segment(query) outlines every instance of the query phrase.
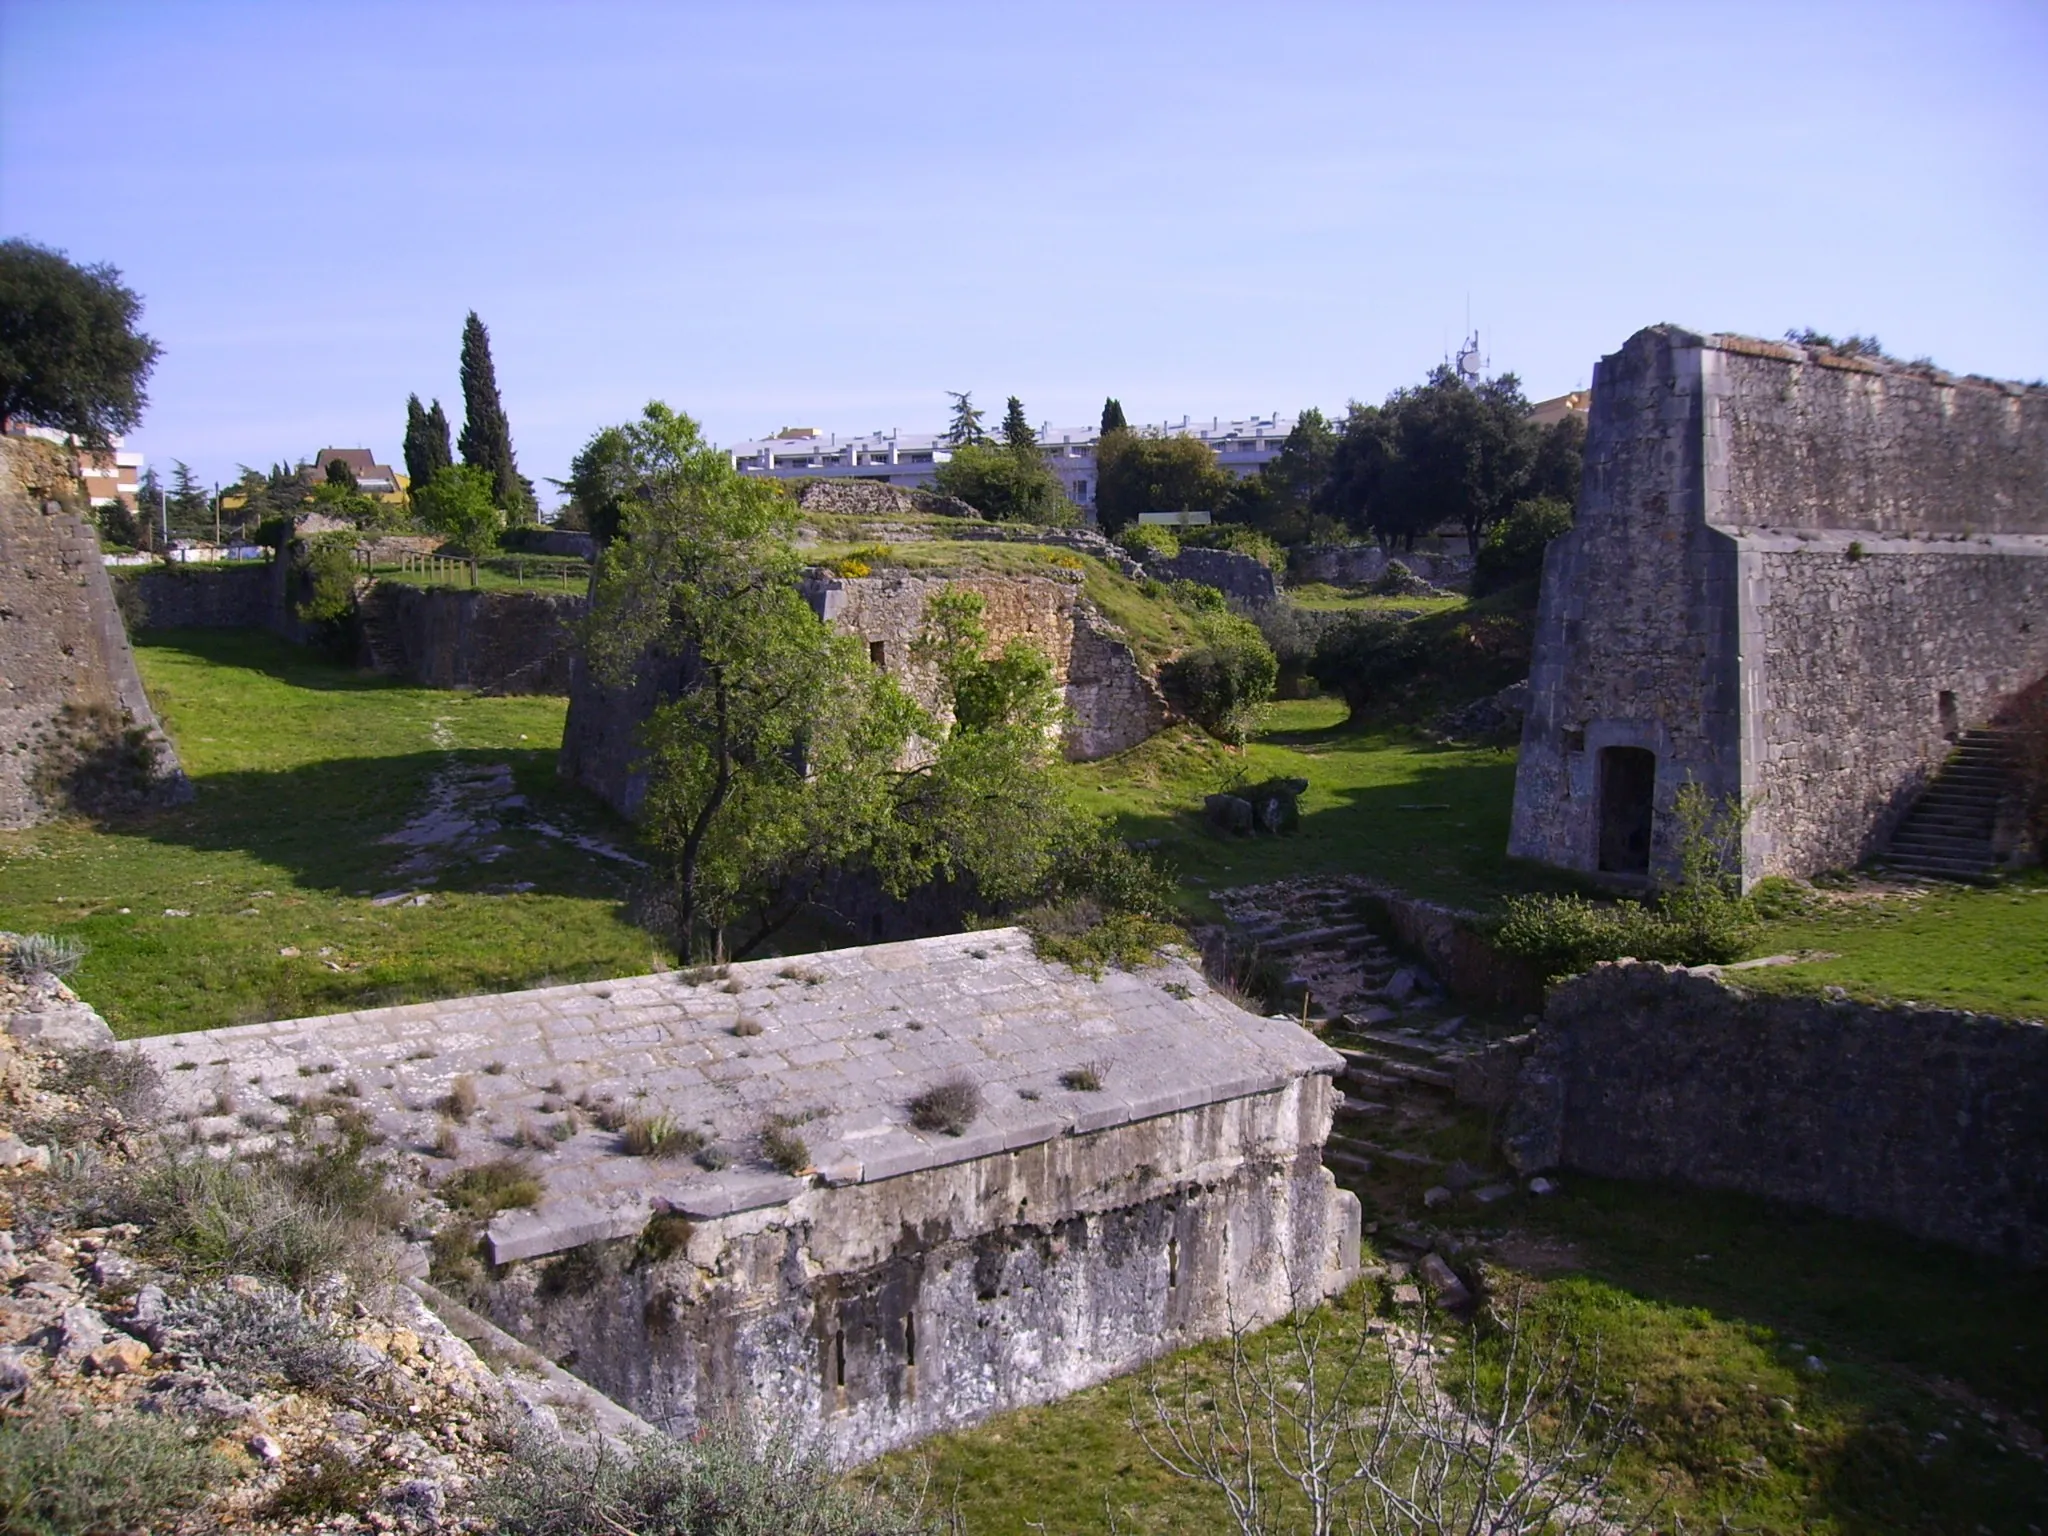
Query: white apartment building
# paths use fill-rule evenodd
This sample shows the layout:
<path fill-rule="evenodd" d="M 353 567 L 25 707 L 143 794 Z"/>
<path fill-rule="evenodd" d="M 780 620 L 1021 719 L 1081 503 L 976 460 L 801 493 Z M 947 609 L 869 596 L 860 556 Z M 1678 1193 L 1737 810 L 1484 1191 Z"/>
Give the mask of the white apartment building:
<path fill-rule="evenodd" d="M 735 444 L 726 449 L 735 468 L 744 474 L 784 479 L 808 477 L 865 479 L 909 487 L 931 488 L 939 466 L 951 458 L 951 446 L 944 434 L 889 431 L 843 438 L 807 428 L 787 428 L 774 437 Z M 1207 425 L 1184 415 L 1179 423 L 1143 424 L 1131 429 L 1143 436 L 1192 436 L 1211 446 L 1221 467 L 1244 479 L 1277 455 L 1294 423 L 1294 417 L 1276 415 L 1232 420 L 1215 417 Z M 1040 445 L 1071 501 L 1083 508 L 1093 508 L 1096 488 L 1095 452 L 1100 433 L 1097 428 L 1056 428 L 1047 423 L 1037 428 Z"/>

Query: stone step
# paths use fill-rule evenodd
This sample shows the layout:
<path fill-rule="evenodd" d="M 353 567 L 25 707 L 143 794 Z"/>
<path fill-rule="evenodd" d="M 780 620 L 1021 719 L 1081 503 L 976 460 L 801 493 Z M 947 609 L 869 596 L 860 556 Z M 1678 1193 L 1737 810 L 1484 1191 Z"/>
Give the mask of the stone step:
<path fill-rule="evenodd" d="M 1369 1158 L 1356 1155 L 1347 1151 L 1326 1146 L 1323 1153 L 1323 1163 L 1335 1172 L 1361 1178 L 1374 1172 L 1374 1164 Z"/>
<path fill-rule="evenodd" d="M 1371 1062 L 1377 1054 L 1376 1048 L 1410 1052 L 1422 1055 L 1434 1061 L 1441 1061 L 1446 1053 L 1441 1044 L 1426 1036 L 1397 1034 L 1384 1031 L 1365 1029 L 1355 1029 L 1350 1032 L 1351 1037 L 1367 1042 L 1366 1047 L 1354 1047 L 1336 1046 L 1340 1053 Z"/>
<path fill-rule="evenodd" d="M 1387 1080 L 1391 1079 L 1447 1090 L 1454 1086 L 1453 1074 L 1438 1067 L 1384 1057 L 1362 1059 L 1354 1055 L 1353 1062 L 1344 1075 L 1345 1082 L 1360 1081 L 1361 1086 L 1385 1087 L 1398 1085 Z M 1360 1079 L 1371 1079 L 1369 1083 Z"/>
<path fill-rule="evenodd" d="M 1370 926 L 1360 923 L 1353 923 L 1296 932 L 1260 942 L 1272 953 L 1286 953 L 1299 949 L 1376 938 Z"/>
<path fill-rule="evenodd" d="M 1395 1076 L 1374 1071 L 1355 1064 L 1350 1066 L 1341 1074 L 1339 1081 L 1348 1088 L 1356 1087 L 1361 1089 L 1382 1091 L 1402 1088 L 1403 1082 Z"/>

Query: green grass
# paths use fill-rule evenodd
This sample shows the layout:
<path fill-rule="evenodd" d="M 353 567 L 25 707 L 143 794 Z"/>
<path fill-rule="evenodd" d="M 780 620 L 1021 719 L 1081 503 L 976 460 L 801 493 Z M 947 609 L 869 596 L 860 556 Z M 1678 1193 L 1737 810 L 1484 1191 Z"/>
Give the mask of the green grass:
<path fill-rule="evenodd" d="M 1325 583 L 1308 583 L 1286 588 L 1286 597 L 1298 607 L 1314 611 L 1370 611 L 1414 615 L 1448 612 L 1465 606 L 1469 599 L 1461 593 L 1438 597 L 1403 597 L 1378 594 L 1361 589 L 1340 587 Z"/>
<path fill-rule="evenodd" d="M 2048 1018 L 2048 873 L 2038 869 L 2013 877 L 1997 887 L 1930 887 L 1921 894 L 1824 905 L 1814 914 L 1768 924 L 1752 951 L 1759 956 L 1814 949 L 1838 957 L 1741 973 L 1744 988 L 1808 991 L 1838 985 L 1856 997 L 1908 999 L 2024 1017 Z"/>
<path fill-rule="evenodd" d="M 452 765 L 508 765 L 535 818 L 630 849 L 632 833 L 585 793 L 556 783 L 554 768 L 566 705 L 561 698 L 487 698 L 399 685 L 353 672 L 262 634 L 242 631 L 157 632 L 138 638 L 136 660 L 197 791 L 189 807 L 103 827 L 73 821 L 0 836 L 0 928 L 75 935 L 92 951 L 71 983 L 125 1037 L 644 971 L 667 960 L 623 913 L 631 871 L 509 822 L 492 841 L 507 850 L 492 861 L 458 860 L 427 885 L 394 872 L 406 851 L 378 841 L 417 814 L 432 775 Z M 370 896 L 413 887 L 433 893 L 426 906 L 371 906 Z"/>
<path fill-rule="evenodd" d="M 1265 729 L 1241 751 L 1225 748 L 1191 726 L 1178 727 L 1114 758 L 1065 770 L 1084 804 L 1108 813 L 1127 838 L 1154 843 L 1180 866 L 1196 911 L 1208 914 L 1207 890 L 1301 874 L 1346 872 L 1375 876 L 1414 894 L 1459 904 L 1484 905 L 1501 890 L 1553 883 L 1545 873 L 1505 858 L 1516 759 L 1510 750 L 1421 744 L 1402 735 L 1348 730 L 1341 701 L 1314 699 L 1271 704 Z M 1277 776 L 1308 779 L 1299 834 L 1280 838 L 1231 836 L 1212 829 L 1203 821 L 1203 796 Z"/>

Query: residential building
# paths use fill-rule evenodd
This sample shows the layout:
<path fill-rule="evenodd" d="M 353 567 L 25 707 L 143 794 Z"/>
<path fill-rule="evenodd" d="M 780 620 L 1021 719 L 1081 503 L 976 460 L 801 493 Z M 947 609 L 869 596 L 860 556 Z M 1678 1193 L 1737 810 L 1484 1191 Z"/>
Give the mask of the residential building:
<path fill-rule="evenodd" d="M 1529 419 L 1533 425 L 1548 428 L 1568 416 L 1575 415 L 1585 419 L 1591 411 L 1592 394 L 1591 390 L 1577 390 L 1536 403 L 1530 407 Z"/>
<path fill-rule="evenodd" d="M 774 437 L 732 444 L 727 450 L 740 473 L 777 478 L 853 478 L 918 488 L 931 488 L 939 467 L 950 459 L 952 446 L 944 434 L 889 431 L 841 438 L 812 427 L 786 428 Z M 1185 415 L 1179 423 L 1143 424 L 1132 429 L 1142 435 L 1196 437 L 1214 449 L 1220 466 L 1245 479 L 1277 455 L 1294 423 L 1293 416 L 1271 416 L 1228 420 L 1214 416 L 1207 427 Z M 1098 428 L 1057 428 L 1048 423 L 1037 428 L 1040 444 L 1071 501 L 1083 508 L 1093 507 L 1098 481 L 1095 464 Z"/>
<path fill-rule="evenodd" d="M 325 481 L 327 465 L 336 460 L 343 462 L 355 477 L 357 488 L 362 494 L 384 502 L 395 503 L 401 500 L 408 484 L 407 478 L 395 472 L 391 466 L 376 462 L 372 452 L 364 448 L 331 448 L 323 448 L 311 461 L 300 464 L 300 475 L 310 483 L 317 484 Z"/>

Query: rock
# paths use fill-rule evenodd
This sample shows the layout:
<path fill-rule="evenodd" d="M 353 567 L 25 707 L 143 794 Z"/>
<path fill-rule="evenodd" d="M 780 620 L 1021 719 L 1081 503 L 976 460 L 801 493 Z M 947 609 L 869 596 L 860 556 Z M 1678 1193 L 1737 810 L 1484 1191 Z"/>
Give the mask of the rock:
<path fill-rule="evenodd" d="M 123 1288 L 132 1282 L 137 1272 L 137 1267 L 134 1262 L 120 1255 L 109 1252 L 102 1252 L 94 1260 L 88 1271 L 95 1286 L 102 1291 Z"/>
<path fill-rule="evenodd" d="M 49 1165 L 50 1155 L 47 1146 L 27 1145 L 12 1134 L 0 1135 L 0 1169 L 20 1169 L 24 1171 L 46 1171 Z"/>
<path fill-rule="evenodd" d="M 163 1347 L 165 1323 L 168 1309 L 167 1296 L 161 1286 L 152 1283 L 141 1287 L 131 1305 L 129 1330 L 159 1349 Z"/>
<path fill-rule="evenodd" d="M 1226 794 L 1212 794 L 1205 797 L 1205 811 L 1210 824 L 1230 833 L 1251 834 L 1254 826 L 1254 810 L 1250 802 L 1237 796 Z"/>
<path fill-rule="evenodd" d="M 59 1363 L 77 1367 L 106 1340 L 109 1330 L 100 1315 L 93 1308 L 81 1304 L 65 1309 L 59 1324 L 60 1341 L 57 1357 Z"/>
<path fill-rule="evenodd" d="M 430 1478 L 413 1478 L 399 1485 L 384 1496 L 383 1502 L 393 1510 L 431 1522 L 438 1521 L 446 1505 L 446 1496 L 440 1483 Z"/>
<path fill-rule="evenodd" d="M 245 1443 L 250 1453 L 266 1466 L 274 1467 L 282 1462 L 285 1454 L 282 1444 L 273 1436 L 267 1433 L 257 1433 L 249 1437 Z"/>
<path fill-rule="evenodd" d="M 1396 1305 L 1414 1307 L 1421 1305 L 1422 1297 L 1419 1287 L 1412 1283 L 1404 1283 L 1393 1285 L 1391 1292 L 1392 1300 Z"/>
<path fill-rule="evenodd" d="M 1440 1303 L 1446 1308 L 1457 1309 L 1469 1304 L 1471 1296 L 1463 1282 L 1440 1255 L 1431 1252 L 1424 1255 L 1418 1264 L 1423 1278 L 1437 1294 Z"/>
<path fill-rule="evenodd" d="M 26 1394 L 32 1379 L 25 1363 L 13 1351 L 0 1351 L 0 1407 L 19 1400 Z"/>
<path fill-rule="evenodd" d="M 1432 1209 L 1447 1203 L 1453 1198 L 1453 1191 L 1442 1185 L 1432 1187 L 1425 1191 L 1423 1198 L 1426 1207 Z"/>
<path fill-rule="evenodd" d="M 251 1299 L 261 1297 L 267 1291 L 264 1282 L 258 1278 L 244 1274 L 234 1274 L 226 1277 L 222 1283 L 225 1289 L 242 1298 Z"/>
<path fill-rule="evenodd" d="M 1490 1204 L 1509 1197 L 1515 1193 L 1514 1185 L 1505 1183 L 1497 1183 L 1483 1186 L 1473 1191 L 1473 1198 L 1482 1205 Z"/>
<path fill-rule="evenodd" d="M 1403 967 L 1392 975 L 1382 990 L 1382 995 L 1390 1001 L 1401 1004 L 1419 990 L 1419 978 L 1413 968 Z"/>
<path fill-rule="evenodd" d="M 123 1337 L 111 1340 L 91 1350 L 85 1358 L 86 1366 L 99 1375 L 110 1377 L 123 1376 L 140 1370 L 151 1359 L 152 1352 L 149 1345 L 136 1338 Z"/>
<path fill-rule="evenodd" d="M 1552 1180 L 1546 1177 L 1539 1176 L 1529 1181 L 1528 1189 L 1531 1194 L 1540 1197 L 1548 1196 L 1556 1192 L 1559 1186 Z"/>

